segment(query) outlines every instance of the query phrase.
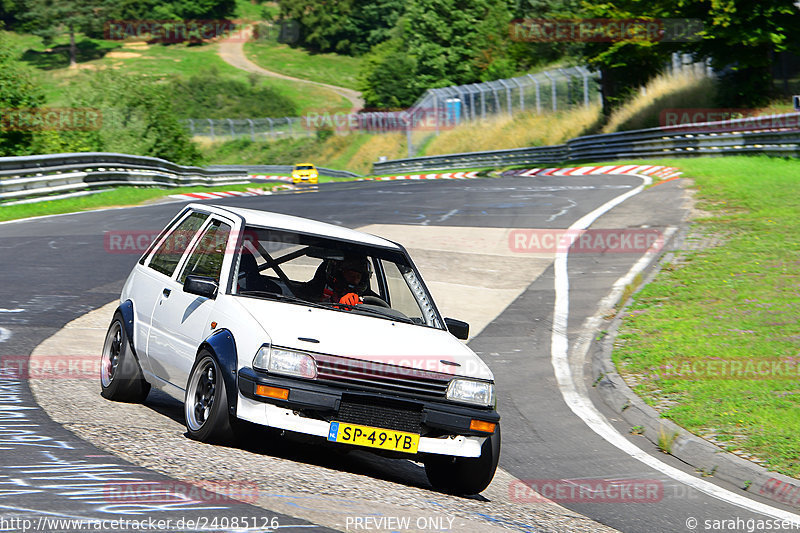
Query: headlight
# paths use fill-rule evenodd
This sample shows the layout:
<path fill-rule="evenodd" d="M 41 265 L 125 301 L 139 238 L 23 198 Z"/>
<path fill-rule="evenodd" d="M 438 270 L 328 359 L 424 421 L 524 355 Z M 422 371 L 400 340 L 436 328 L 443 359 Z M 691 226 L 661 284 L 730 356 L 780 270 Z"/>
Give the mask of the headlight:
<path fill-rule="evenodd" d="M 477 381 L 465 379 L 454 379 L 449 384 L 446 395 L 447 399 L 462 402 L 485 406 L 494 406 L 495 400 L 494 384 L 487 382 Z"/>
<path fill-rule="evenodd" d="M 253 367 L 257 369 L 287 375 L 312 379 L 316 378 L 317 374 L 316 362 L 311 356 L 305 353 L 281 348 L 276 348 L 269 345 L 264 345 L 259 350 L 253 360 Z"/>

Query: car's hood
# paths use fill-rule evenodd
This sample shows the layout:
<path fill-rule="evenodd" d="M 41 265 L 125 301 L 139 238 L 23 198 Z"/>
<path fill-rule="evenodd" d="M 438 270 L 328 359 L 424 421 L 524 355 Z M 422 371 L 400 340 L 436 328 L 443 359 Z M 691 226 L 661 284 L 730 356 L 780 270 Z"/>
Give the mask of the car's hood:
<path fill-rule="evenodd" d="M 324 309 L 246 297 L 235 297 L 235 301 L 246 309 L 264 328 L 272 339 L 273 345 L 394 365 L 447 373 L 481 379 L 493 380 L 492 372 L 475 353 L 447 331 L 348 312 Z M 459 365 L 443 363 L 442 360 Z M 314 339 L 318 342 L 299 339 Z"/>

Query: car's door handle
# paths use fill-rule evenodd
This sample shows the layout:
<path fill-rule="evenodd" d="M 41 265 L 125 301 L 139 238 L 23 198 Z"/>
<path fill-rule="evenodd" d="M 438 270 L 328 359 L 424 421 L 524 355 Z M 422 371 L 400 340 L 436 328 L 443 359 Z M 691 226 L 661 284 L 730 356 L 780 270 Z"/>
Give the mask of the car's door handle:
<path fill-rule="evenodd" d="M 164 288 L 162 293 L 164 297 L 169 297 L 171 293 L 171 289 L 167 288 Z"/>

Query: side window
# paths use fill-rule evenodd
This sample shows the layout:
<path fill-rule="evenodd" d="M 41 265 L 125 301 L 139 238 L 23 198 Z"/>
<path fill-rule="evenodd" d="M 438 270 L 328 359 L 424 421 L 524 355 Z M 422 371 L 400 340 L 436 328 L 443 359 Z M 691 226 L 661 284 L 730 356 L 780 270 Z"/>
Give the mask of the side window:
<path fill-rule="evenodd" d="M 162 242 L 150 261 L 148 266 L 157 271 L 168 276 L 172 276 L 179 262 L 189 243 L 208 216 L 207 214 L 195 212 L 190 215 L 185 219 L 172 231 L 167 235 L 166 239 Z"/>
<path fill-rule="evenodd" d="M 214 220 L 203 233 L 186 263 L 179 279 L 182 284 L 188 275 L 194 275 L 210 277 L 219 281 L 222 265 L 231 228 L 228 224 Z"/>

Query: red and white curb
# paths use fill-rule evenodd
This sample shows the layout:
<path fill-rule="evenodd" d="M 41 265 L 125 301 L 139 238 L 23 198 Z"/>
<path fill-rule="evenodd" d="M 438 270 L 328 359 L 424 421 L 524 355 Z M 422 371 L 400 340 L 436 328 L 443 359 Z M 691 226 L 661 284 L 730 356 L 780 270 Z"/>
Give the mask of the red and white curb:
<path fill-rule="evenodd" d="M 459 172 L 451 173 L 429 174 L 402 175 L 394 176 L 389 176 L 369 178 L 364 178 L 355 181 L 380 181 L 403 180 L 419 180 L 442 179 L 473 179 L 478 178 L 476 170 L 471 172 Z"/>
<path fill-rule="evenodd" d="M 514 171 L 513 175 L 520 176 L 577 176 L 611 174 L 618 175 L 643 175 L 660 178 L 664 180 L 677 177 L 683 173 L 674 167 L 645 165 L 611 165 L 607 166 L 596 166 L 557 168 L 537 168 L 521 171 Z"/>
<path fill-rule="evenodd" d="M 226 191 L 204 192 L 187 193 L 171 195 L 169 197 L 171 198 L 185 200 L 203 200 L 224 198 L 233 197 L 244 197 L 269 195 L 273 193 L 268 190 L 251 189 L 247 191 Z"/>
<path fill-rule="evenodd" d="M 272 175 L 261 175 L 255 174 L 253 175 L 249 175 L 249 179 L 253 180 L 257 179 L 262 180 L 279 181 L 288 182 L 292 182 L 292 176 Z"/>

